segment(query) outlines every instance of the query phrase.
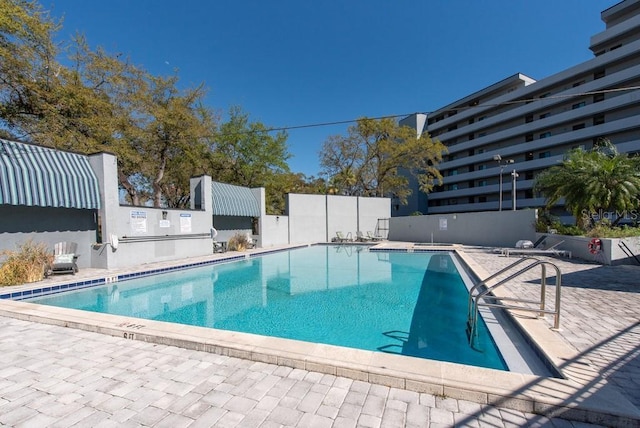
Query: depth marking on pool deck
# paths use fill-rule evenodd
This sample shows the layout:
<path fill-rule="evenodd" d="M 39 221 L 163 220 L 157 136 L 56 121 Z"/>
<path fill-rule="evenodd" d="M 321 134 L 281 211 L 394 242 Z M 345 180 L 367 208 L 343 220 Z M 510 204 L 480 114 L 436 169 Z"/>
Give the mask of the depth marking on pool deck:
<path fill-rule="evenodd" d="M 116 327 L 140 330 L 141 329 L 145 327 L 145 325 L 132 323 L 128 322 L 121 322 L 123 323 L 116 324 Z M 136 340 L 136 336 L 134 332 L 130 332 L 124 331 L 122 336 L 126 339 Z"/>

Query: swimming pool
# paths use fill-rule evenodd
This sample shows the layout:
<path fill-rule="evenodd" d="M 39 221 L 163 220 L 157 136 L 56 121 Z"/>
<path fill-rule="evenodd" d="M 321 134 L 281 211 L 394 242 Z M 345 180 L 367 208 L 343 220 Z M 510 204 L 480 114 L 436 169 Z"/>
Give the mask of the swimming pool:
<path fill-rule="evenodd" d="M 485 325 L 481 329 L 482 337 L 480 349 L 470 349 L 465 332 L 467 289 L 449 253 L 417 252 L 373 252 L 362 246 L 325 246 L 321 245 L 269 254 L 233 262 L 197 268 L 32 299 L 35 303 L 243 332 L 440 360 L 505 370 L 506 365 Z"/>

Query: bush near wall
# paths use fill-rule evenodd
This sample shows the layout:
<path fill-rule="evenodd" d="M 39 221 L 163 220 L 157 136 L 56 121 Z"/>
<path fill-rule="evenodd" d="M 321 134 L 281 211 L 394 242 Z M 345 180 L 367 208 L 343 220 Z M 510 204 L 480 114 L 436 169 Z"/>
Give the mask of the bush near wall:
<path fill-rule="evenodd" d="M 230 238 L 228 242 L 228 249 L 231 251 L 245 251 L 248 246 L 248 239 L 246 234 L 236 234 Z"/>
<path fill-rule="evenodd" d="M 44 243 L 35 243 L 30 240 L 22 244 L 18 244 L 16 251 L 7 250 L 0 252 L 0 256 L 4 257 L 4 261 L 0 267 L 0 286 L 15 285 L 39 281 L 43 279 L 47 271 L 53 260 L 53 256 Z"/>

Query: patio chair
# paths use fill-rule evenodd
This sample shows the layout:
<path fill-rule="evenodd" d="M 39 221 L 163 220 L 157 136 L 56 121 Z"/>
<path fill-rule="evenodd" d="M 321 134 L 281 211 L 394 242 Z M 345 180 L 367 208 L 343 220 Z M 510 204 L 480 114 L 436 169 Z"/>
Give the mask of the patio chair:
<path fill-rule="evenodd" d="M 221 253 L 226 252 L 227 247 L 226 242 L 220 242 L 216 240 L 218 233 L 217 229 L 213 228 L 211 228 L 210 233 L 212 240 L 213 249 L 213 253 Z"/>
<path fill-rule="evenodd" d="M 557 249 L 558 246 L 565 242 L 562 240 L 546 248 L 503 248 L 501 254 L 507 257 L 511 255 L 541 255 L 564 256 L 569 258 L 573 257 L 571 251 Z"/>
<path fill-rule="evenodd" d="M 374 232 L 368 231 L 367 232 L 367 237 L 372 241 L 380 241 L 385 239 L 383 237 L 373 233 Z"/>
<path fill-rule="evenodd" d="M 59 242 L 54 245 L 54 259 L 51 265 L 51 273 L 70 273 L 74 274 L 79 271 L 76 262 L 78 257 L 77 250 L 77 243 L 73 242 Z"/>
<path fill-rule="evenodd" d="M 255 248 L 256 246 L 256 241 L 255 241 L 250 233 L 246 233 L 247 244 L 247 248 L 250 249 Z"/>
<path fill-rule="evenodd" d="M 356 241 L 361 242 L 367 242 L 371 241 L 371 237 L 370 239 L 369 237 L 364 235 L 362 231 L 357 231 L 356 234 Z"/>
<path fill-rule="evenodd" d="M 335 242 L 352 242 L 352 237 L 351 239 L 350 233 L 346 236 L 340 231 L 336 231 L 336 237 L 334 241 Z"/>

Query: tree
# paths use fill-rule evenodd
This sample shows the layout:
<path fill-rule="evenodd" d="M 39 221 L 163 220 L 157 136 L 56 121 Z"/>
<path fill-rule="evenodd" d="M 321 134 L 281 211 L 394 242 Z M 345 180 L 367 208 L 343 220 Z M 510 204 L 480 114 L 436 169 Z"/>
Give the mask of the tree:
<path fill-rule="evenodd" d="M 229 111 L 229 119 L 221 125 L 213 146 L 212 177 L 219 181 L 247 187 L 265 187 L 267 212 L 277 214 L 281 214 L 280 210 L 283 206 L 281 195 L 277 195 L 280 189 L 286 188 L 290 172 L 287 161 L 291 156 L 286 146 L 287 134 L 281 131 L 272 136 L 267 127 L 260 122 L 250 122 L 248 114 L 242 111 L 240 107 L 234 106 Z"/>
<path fill-rule="evenodd" d="M 640 157 L 630 157 L 626 154 L 620 154 L 615 147 L 609 140 L 600 140 L 598 144 L 591 150 L 576 149 L 569 151 L 560 165 L 553 166 L 540 174 L 536 179 L 535 189 L 545 195 L 547 208 L 558 203 L 563 197 L 565 207 L 576 218 L 576 222 L 580 225 L 580 220 L 587 220 L 591 224 L 594 219 L 593 213 L 605 212 L 622 213 L 636 209 L 640 206 Z M 623 218 L 620 214 L 613 224 L 617 223 Z"/>
<path fill-rule="evenodd" d="M 55 60 L 57 51 L 51 37 L 59 27 L 58 23 L 52 20 L 37 2 L 25 0 L 0 0 L 0 124 L 10 130 L 12 134 L 20 137 L 25 135 L 23 123 L 37 121 L 49 116 L 52 105 L 46 97 L 56 85 L 60 66 Z"/>
<path fill-rule="evenodd" d="M 388 118 L 378 120 L 363 118 L 357 121 L 357 125 L 349 127 L 347 136 L 332 136 L 324 143 L 320 158 L 323 173 L 329 176 L 332 187 L 337 187 L 343 194 L 381 197 L 394 194 L 403 205 L 412 191 L 408 187 L 408 177 L 404 172 L 414 176 L 418 181 L 420 190 L 426 193 L 432 190 L 435 184 L 441 181 L 442 177 L 437 168 L 437 164 L 442 160 L 442 154 L 446 152 L 446 147 L 437 140 L 433 140 L 425 133 L 418 137 L 415 129 L 399 125 L 395 120 Z"/>

